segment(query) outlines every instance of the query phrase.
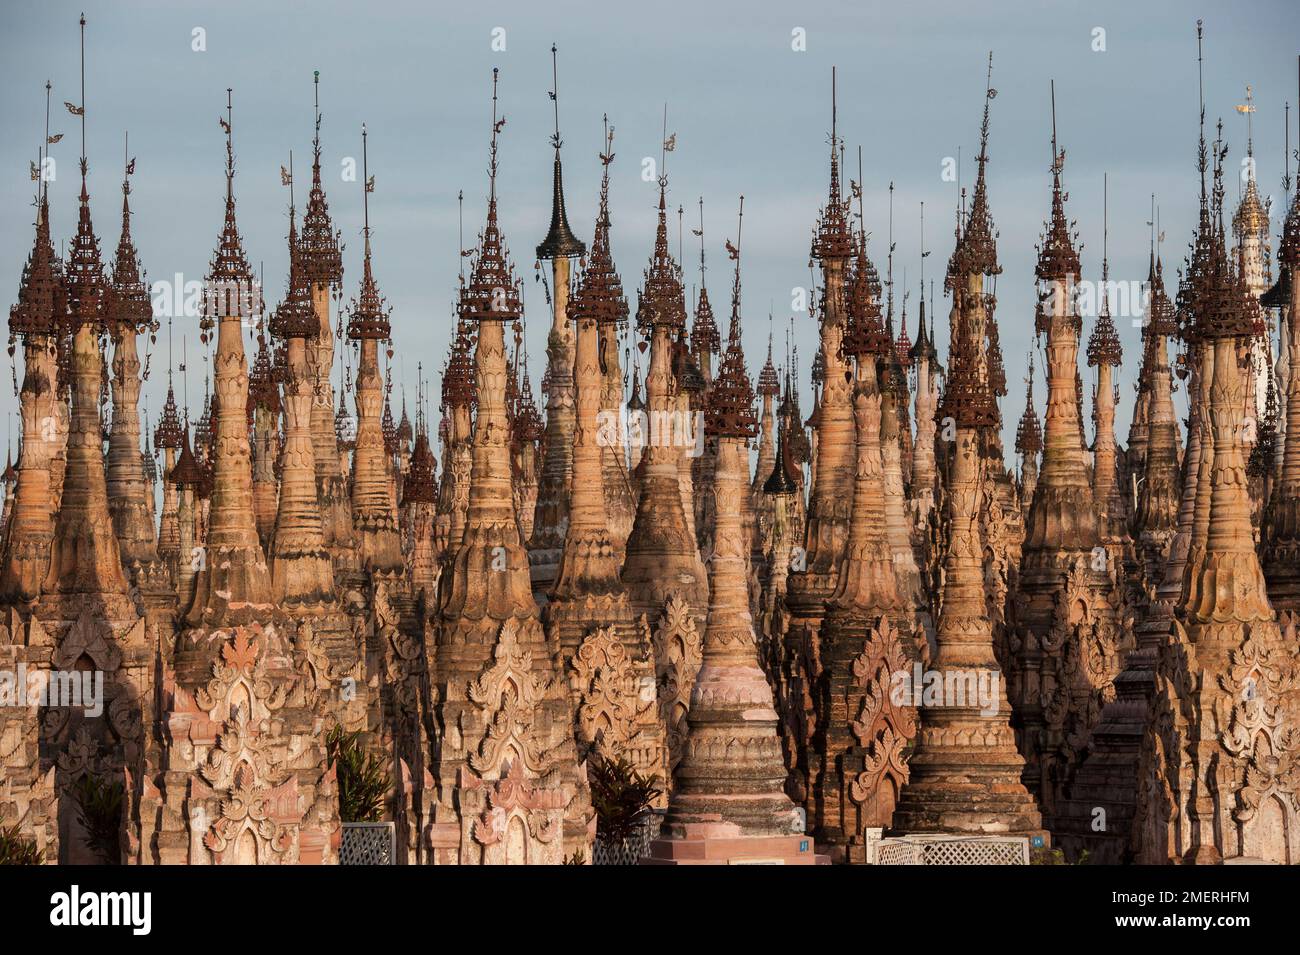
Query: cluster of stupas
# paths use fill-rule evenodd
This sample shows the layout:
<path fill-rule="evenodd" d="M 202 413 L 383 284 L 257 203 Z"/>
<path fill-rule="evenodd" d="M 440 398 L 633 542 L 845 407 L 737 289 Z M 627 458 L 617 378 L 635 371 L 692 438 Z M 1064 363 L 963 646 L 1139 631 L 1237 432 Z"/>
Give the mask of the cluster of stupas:
<path fill-rule="evenodd" d="M 21 448 L 5 476 L 0 582 L 0 668 L 103 673 L 102 710 L 40 704 L 0 707 L 0 816 L 56 862 L 102 859 L 77 807 L 86 778 L 122 788 L 118 861 L 137 863 L 335 863 L 344 822 L 326 738 L 340 727 L 390 774 L 382 819 L 396 824 L 397 861 L 414 865 L 590 862 L 599 827 L 589 771 L 596 761 L 629 766 L 657 783 L 659 827 L 643 863 L 869 862 L 878 835 L 1016 836 L 1105 862 L 1295 862 L 1300 820 L 1300 379 L 1289 363 L 1300 325 L 1300 188 L 1289 202 L 1273 281 L 1267 213 L 1252 177 L 1229 223 L 1223 185 L 1227 146 L 1200 133 L 1200 213 L 1192 250 L 1172 295 L 1153 240 L 1134 411 L 1126 447 L 1114 432 L 1121 348 L 1107 298 L 1088 327 L 1076 299 L 1081 273 L 1053 117 L 1049 204 L 1036 272 L 1039 304 L 1014 470 L 1005 464 L 1001 399 L 1008 391 L 993 288 L 1000 269 L 989 185 L 991 84 L 984 99 L 976 181 L 962 201 L 942 289 L 950 300 L 948 352 L 941 362 L 933 285 L 921 280 L 915 326 L 895 310 L 892 236 L 884 276 L 872 259 L 860 178 L 850 181 L 832 104 L 828 188 L 810 248 L 821 275 L 810 311 L 819 331 L 809 418 L 802 411 L 796 351 L 752 374 L 742 347 L 742 200 L 727 252 L 733 269 L 724 330 L 705 289 L 702 199 L 699 285 L 691 316 L 683 267 L 669 250 L 666 154 L 660 154 L 657 226 L 638 288 L 626 291 L 610 244 L 613 132 L 608 126 L 590 244 L 576 237 L 566 214 L 557 101 L 551 227 L 536 249 L 552 314 L 538 411 L 522 344 L 523 298 L 500 224 L 497 173 L 503 120 L 493 71 L 487 211 L 461 280 L 435 420 L 422 374 L 415 421 L 392 416 L 392 323 L 372 259 L 365 127 L 363 267 L 347 308 L 340 241 L 322 186 L 319 106 L 308 195 L 300 222 L 290 187 L 287 282 L 279 304 L 264 307 L 237 228 L 233 96 L 225 112 L 225 212 L 204 290 L 199 340 L 212 349 L 212 388 L 192 426 L 171 385 L 155 430 L 140 429 L 141 338 L 159 332 L 131 231 L 131 162 L 123 179 L 121 236 L 108 269 L 90 215 L 83 70 L 79 221 L 65 258 L 54 252 L 48 182 L 39 179 L 34 242 L 10 316 L 11 352 L 21 346 Z M 1085 419 L 1083 362 L 1095 371 L 1091 429 Z M 1187 390 L 1186 439 L 1174 408 L 1175 375 Z M 645 363 L 624 367 L 628 335 L 641 336 Z M 1035 359 L 1048 394 L 1041 424 L 1034 406 Z M 345 334 L 356 364 L 335 372 Z"/>

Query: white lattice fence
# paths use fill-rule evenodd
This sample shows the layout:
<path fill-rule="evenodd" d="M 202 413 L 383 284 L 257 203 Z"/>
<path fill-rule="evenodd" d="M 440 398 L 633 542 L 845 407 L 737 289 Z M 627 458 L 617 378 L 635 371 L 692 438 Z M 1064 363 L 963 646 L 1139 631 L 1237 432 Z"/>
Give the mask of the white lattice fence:
<path fill-rule="evenodd" d="M 894 838 L 869 838 L 870 852 L 868 858 L 872 863 L 880 865 L 1029 865 L 1029 841 L 1026 837 L 1008 836 L 986 836 L 908 835 Z"/>
<path fill-rule="evenodd" d="M 395 865 L 395 824 L 391 822 L 372 823 L 343 823 L 339 859 L 339 865 Z"/>

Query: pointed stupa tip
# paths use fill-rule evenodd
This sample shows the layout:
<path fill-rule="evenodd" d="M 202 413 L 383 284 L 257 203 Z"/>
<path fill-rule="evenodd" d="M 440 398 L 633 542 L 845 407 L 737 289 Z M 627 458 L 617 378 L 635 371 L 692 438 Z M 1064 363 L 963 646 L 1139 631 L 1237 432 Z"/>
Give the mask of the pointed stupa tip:
<path fill-rule="evenodd" d="M 839 149 L 839 138 L 837 132 L 837 110 L 835 68 L 832 69 L 832 125 L 830 139 L 830 172 L 827 202 L 821 213 L 814 235 L 811 257 L 823 263 L 834 260 L 848 260 L 853 253 L 853 242 L 849 225 L 848 202 L 842 195 Z"/>
<path fill-rule="evenodd" d="M 383 438 L 386 454 L 391 456 L 397 454 L 400 448 L 398 428 L 393 415 L 389 392 L 386 389 L 381 417 L 381 433 Z"/>
<path fill-rule="evenodd" d="M 760 396 L 774 396 L 780 393 L 780 381 L 772 359 L 772 337 L 769 333 L 769 337 L 766 361 L 759 374 L 757 391 Z"/>
<path fill-rule="evenodd" d="M 522 444 L 535 443 L 541 440 L 545 432 L 545 426 L 536 404 L 526 366 L 516 402 L 516 411 L 512 425 L 514 440 Z"/>
<path fill-rule="evenodd" d="M 553 65 L 553 88 L 548 92 L 554 108 L 555 124 L 551 142 L 554 149 L 553 172 L 553 190 L 551 220 L 547 235 L 536 248 L 537 260 L 551 260 L 563 257 L 577 257 L 585 254 L 585 246 L 573 233 L 568 222 L 564 196 L 561 154 L 562 139 L 560 135 L 558 117 L 558 81 L 557 48 L 553 43 L 551 50 Z"/>
<path fill-rule="evenodd" d="M 403 506 L 416 503 L 435 504 L 437 499 L 436 463 L 427 434 L 422 430 L 416 437 L 409 467 L 402 484 L 403 496 L 402 502 Z"/>
<path fill-rule="evenodd" d="M 181 487 L 201 488 L 205 480 L 205 476 L 202 469 L 192 451 L 187 428 L 182 428 L 181 433 L 180 454 L 168 477 L 171 483 Z"/>
<path fill-rule="evenodd" d="M 254 409 L 261 409 L 273 415 L 278 415 L 281 409 L 279 387 L 275 375 L 274 364 L 267 336 L 259 333 L 257 337 L 258 349 L 248 375 L 249 389 L 249 407 L 250 416 Z"/>
<path fill-rule="evenodd" d="M 163 411 L 153 435 L 154 444 L 157 449 L 180 449 L 184 429 L 181 424 L 173 388 L 169 381 L 168 391 Z"/>
<path fill-rule="evenodd" d="M 207 342 L 212 327 L 218 318 L 230 316 L 246 317 L 251 315 L 253 279 L 237 225 L 233 184 L 235 172 L 233 153 L 233 123 L 232 90 L 227 88 L 227 117 L 220 122 L 226 136 L 226 192 L 223 228 L 211 260 L 204 293 L 201 341 Z"/>
<path fill-rule="evenodd" d="M 866 235 L 865 231 L 858 237 L 856 258 L 848 298 L 848 313 L 847 328 L 842 342 L 845 354 L 858 356 L 865 355 L 886 356 L 892 348 L 892 338 L 886 331 L 879 302 L 880 286 L 878 275 L 866 252 Z"/>
<path fill-rule="evenodd" d="M 703 214 L 703 198 L 698 199 L 700 223 L 698 234 L 700 241 L 700 283 L 691 335 L 691 349 L 697 356 L 717 354 L 721 347 L 721 340 L 715 317 L 708 294 L 706 282 L 706 263 Z"/>
<path fill-rule="evenodd" d="M 606 150 L 600 154 L 603 170 L 597 216 L 591 252 L 573 299 L 572 318 L 589 320 L 603 326 L 626 324 L 630 312 L 620 277 L 613 261 L 610 245 L 610 219 L 608 202 L 609 168 L 613 158 L 611 131 L 606 133 Z"/>
<path fill-rule="evenodd" d="M 446 408 L 473 406 L 475 397 L 473 348 L 467 323 L 460 323 L 452 340 L 447 367 L 443 376 L 441 400 Z"/>
<path fill-rule="evenodd" d="M 992 56 L 990 51 L 980 139 L 980 151 L 977 158 L 977 174 L 970 207 L 960 234 L 960 240 L 951 266 L 959 274 L 982 274 L 992 276 L 1002 272 L 997 257 L 996 239 L 997 234 L 988 204 L 986 170 L 989 159 L 988 151 L 991 101 L 996 97 L 997 91 L 991 84 Z"/>
<path fill-rule="evenodd" d="M 100 325 L 104 322 L 107 293 L 106 280 L 98 241 L 92 224 L 85 175 L 85 161 L 83 157 L 82 164 L 82 187 L 79 199 L 78 227 L 72 242 L 72 251 L 67 261 L 65 279 L 68 298 L 68 316 L 72 325 L 78 327 L 84 324 Z"/>
<path fill-rule="evenodd" d="M 797 493 L 799 485 L 792 473 L 797 467 L 791 456 L 787 442 L 785 429 L 781 429 L 778 438 L 777 457 L 772 472 L 763 485 L 762 489 L 764 494 L 772 496 L 791 496 Z"/>
<path fill-rule="evenodd" d="M 319 106 L 319 71 L 314 71 L 314 92 L 315 96 L 312 183 L 304 216 L 300 242 L 303 276 L 310 285 L 326 285 L 337 289 L 342 283 L 343 270 L 338 233 L 334 230 L 322 182 L 320 134 L 322 116 Z"/>
<path fill-rule="evenodd" d="M 519 289 L 498 223 L 496 184 L 498 168 L 498 135 L 505 122 L 504 116 L 498 119 L 497 106 L 498 69 L 493 69 L 493 123 L 490 142 L 489 193 L 487 216 L 478 251 L 462 301 L 464 318 L 474 321 L 512 321 L 520 319 L 523 312 Z"/>
<path fill-rule="evenodd" d="M 546 236 L 536 248 L 536 252 L 538 260 L 548 260 L 564 257 L 579 257 L 586 253 L 586 245 L 574 235 L 568 222 L 563 189 L 561 156 L 557 146 L 554 161 L 552 213 L 550 227 Z"/>
<path fill-rule="evenodd" d="M 414 430 L 408 415 L 406 406 L 405 395 L 403 395 L 401 417 L 398 426 L 398 437 L 405 447 L 409 447 L 414 435 Z"/>
<path fill-rule="evenodd" d="M 1224 194 L 1223 181 L 1224 163 L 1228 150 L 1222 143 L 1222 122 L 1214 148 L 1214 226 L 1210 254 L 1196 294 L 1199 320 L 1198 334 L 1210 339 L 1249 338 L 1263 333 L 1263 323 L 1258 301 L 1251 296 L 1242 276 L 1234 267 L 1227 254 L 1223 215 Z"/>
<path fill-rule="evenodd" d="M 368 339 L 378 341 L 386 340 L 391 336 L 390 308 L 381 292 L 373 275 L 371 242 L 368 215 L 368 199 L 373 187 L 368 171 L 368 160 L 367 131 L 364 122 L 362 128 L 363 152 L 363 185 L 364 233 L 363 274 L 358 295 L 351 300 L 348 311 L 349 315 L 347 333 L 350 340 L 357 341 Z"/>
<path fill-rule="evenodd" d="M 63 321 L 67 308 L 67 290 L 61 275 L 58 261 L 50 236 L 48 201 L 47 196 L 43 191 L 38 207 L 34 245 L 24 266 L 20 283 L 17 303 L 10 309 L 9 326 L 11 336 L 19 337 L 55 335 Z"/>
<path fill-rule="evenodd" d="M 1023 455 L 1033 455 L 1042 450 L 1043 436 L 1034 404 L 1034 395 L 1033 386 L 1034 374 L 1033 355 L 1031 351 L 1028 362 L 1029 372 L 1027 378 L 1026 405 L 1017 427 L 1015 446 L 1017 453 Z"/>
<path fill-rule="evenodd" d="M 148 286 L 142 276 L 142 270 L 130 231 L 129 176 L 133 171 L 134 159 L 127 164 L 122 187 L 123 191 L 122 227 L 108 291 L 107 317 L 113 325 L 133 328 L 139 334 L 156 328 Z"/>
<path fill-rule="evenodd" d="M 911 354 L 913 345 L 907 327 L 907 298 L 905 293 L 899 327 L 899 332 L 895 340 L 895 354 L 898 364 L 905 370 L 909 368 L 912 362 Z"/>
<path fill-rule="evenodd" d="M 1064 149 L 1058 151 L 1053 136 L 1053 148 L 1054 158 L 1051 169 L 1053 178 L 1051 211 L 1049 219 L 1045 224 L 1035 271 L 1036 277 L 1041 281 L 1064 281 L 1072 275 L 1076 280 L 1080 273 L 1080 262 L 1064 212 L 1064 203 L 1069 197 L 1062 189 L 1061 174 L 1065 157 Z"/>
<path fill-rule="evenodd" d="M 727 248 L 735 263 L 730 320 L 726 347 L 718 373 L 709 395 L 705 415 L 706 433 L 714 436 L 749 438 L 757 434 L 757 417 L 754 405 L 754 391 L 746 368 L 741 333 L 741 276 L 740 269 L 741 227 L 743 223 L 743 196 L 741 196 L 736 244 L 727 243 Z"/>

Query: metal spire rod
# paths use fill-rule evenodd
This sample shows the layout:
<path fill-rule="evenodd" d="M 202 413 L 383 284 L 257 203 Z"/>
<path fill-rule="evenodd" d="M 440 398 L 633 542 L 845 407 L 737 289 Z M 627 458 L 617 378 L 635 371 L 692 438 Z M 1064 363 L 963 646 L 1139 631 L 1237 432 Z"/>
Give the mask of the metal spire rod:
<path fill-rule="evenodd" d="M 558 154 L 561 144 L 558 120 L 558 83 L 557 46 L 553 43 L 551 48 L 552 59 L 553 82 L 550 97 L 553 103 L 554 113 L 554 133 L 552 141 Z"/>
<path fill-rule="evenodd" d="M 1057 128 L 1056 130 L 1056 111 L 1054 85 L 1054 79 L 1050 80 L 1051 100 L 1052 136 L 1052 151 L 1053 159 L 1052 166 L 1054 174 L 1058 174 L 1059 170 L 1057 165 L 1058 157 Z"/>
<path fill-rule="evenodd" d="M 894 285 L 892 277 L 892 265 L 894 248 L 893 229 L 893 212 L 894 184 L 891 180 L 889 187 L 889 204 L 887 270 L 886 284 L 887 288 L 887 314 L 892 320 L 894 299 Z M 859 183 L 860 192 L 863 184 Z"/>
<path fill-rule="evenodd" d="M 1198 76 L 1199 124 L 1200 128 L 1198 158 L 1198 164 L 1201 180 L 1201 203 L 1204 208 L 1207 199 L 1205 178 L 1207 158 L 1204 127 L 1205 121 L 1204 87 L 1203 82 L 1203 53 L 1202 49 L 1203 33 L 1202 20 L 1197 19 Z"/>
<path fill-rule="evenodd" d="M 1284 105 L 1284 172 L 1282 183 L 1286 199 L 1285 206 L 1289 206 L 1291 181 L 1290 170 L 1290 135 L 1289 102 Z"/>
<path fill-rule="evenodd" d="M 1156 226 L 1155 193 L 1151 193 L 1151 219 L 1148 223 L 1151 230 L 1150 238 L 1151 252 L 1151 256 L 1153 260 L 1155 256 L 1156 234 Z"/>
<path fill-rule="evenodd" d="M 463 218 L 463 206 L 464 198 L 463 189 L 458 191 L 459 228 L 458 251 L 458 256 L 460 268 L 460 278 L 463 285 L 464 279 L 464 265 Z"/>
<path fill-rule="evenodd" d="M 866 235 L 865 224 L 864 199 L 863 194 L 864 190 L 863 185 L 864 179 L 862 153 L 862 148 L 859 144 L 858 151 L 858 203 L 859 207 L 858 216 L 864 243 Z"/>
<path fill-rule="evenodd" d="M 663 109 L 663 114 L 661 146 L 660 178 L 662 183 L 667 181 L 666 171 L 667 131 L 667 104 L 665 101 Z"/>
<path fill-rule="evenodd" d="M 832 122 L 831 143 L 832 153 L 834 153 L 837 141 L 837 79 L 836 72 L 837 68 L 833 64 L 832 69 Z"/>
<path fill-rule="evenodd" d="M 44 159 L 49 154 L 50 136 L 49 132 L 50 116 L 50 101 L 52 85 L 48 78 L 46 85 L 45 136 L 40 157 L 40 182 L 38 186 L 38 193 L 42 199 L 47 195 L 47 185 L 48 179 L 45 174 Z"/>
<path fill-rule="evenodd" d="M 497 168 L 497 132 L 499 127 L 497 118 L 499 69 L 494 67 L 492 72 L 493 76 L 492 111 L 492 131 L 490 147 L 490 201 L 494 202 L 496 197 L 495 191 Z"/>
<path fill-rule="evenodd" d="M 702 289 L 704 287 L 705 259 L 704 231 L 703 208 L 703 199 L 701 195 L 698 200 L 700 228 L 697 233 L 700 239 L 700 283 Z"/>
<path fill-rule="evenodd" d="M 1102 274 L 1103 285 L 1108 280 L 1108 173 L 1103 173 L 1103 257 Z M 1103 296 L 1108 294 L 1103 286 Z"/>
<path fill-rule="evenodd" d="M 362 126 L 363 154 L 363 215 L 364 251 L 366 258 L 370 257 L 370 229 L 368 219 L 368 198 L 370 191 L 368 172 L 368 148 L 367 141 L 368 135 L 366 125 L 363 121 Z"/>
<path fill-rule="evenodd" d="M 227 120 L 226 124 L 227 142 L 227 195 L 228 201 L 233 193 L 233 111 L 232 88 L 227 88 Z"/>
<path fill-rule="evenodd" d="M 920 201 L 920 248 L 921 252 L 920 275 L 920 284 L 922 291 L 922 295 L 924 295 L 925 282 L 924 275 L 924 261 L 926 257 L 925 243 L 924 214 L 924 201 Z"/>
<path fill-rule="evenodd" d="M 85 110 L 85 34 L 86 20 L 83 12 L 80 17 L 80 75 L 81 97 L 80 107 L 81 135 L 81 161 L 83 182 L 85 177 L 87 164 L 86 149 Z"/>

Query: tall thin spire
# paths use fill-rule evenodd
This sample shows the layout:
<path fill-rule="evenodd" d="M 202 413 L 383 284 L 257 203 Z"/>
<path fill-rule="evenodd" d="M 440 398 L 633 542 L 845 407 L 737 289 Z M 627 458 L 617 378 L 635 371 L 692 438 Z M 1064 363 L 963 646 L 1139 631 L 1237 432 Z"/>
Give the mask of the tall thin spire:
<path fill-rule="evenodd" d="M 363 159 L 363 226 L 364 242 L 363 275 L 358 297 L 353 300 L 349 311 L 348 336 L 354 341 L 364 339 L 384 340 L 390 338 L 391 330 L 388 305 L 379 290 L 372 271 L 371 233 L 368 214 L 369 196 L 374 189 L 374 182 L 368 173 L 368 130 L 363 122 L 362 127 Z"/>
<path fill-rule="evenodd" d="M 705 283 L 706 266 L 703 209 L 703 196 L 698 199 L 700 229 L 693 231 L 700 241 L 700 284 L 691 336 L 692 349 L 697 357 L 703 353 L 715 354 L 721 349 L 721 341 Z"/>
<path fill-rule="evenodd" d="M 827 203 L 823 211 L 814 238 L 812 248 L 812 258 L 824 261 L 828 259 L 847 260 L 852 254 L 852 245 L 840 183 L 840 143 L 837 132 L 837 113 L 836 68 L 832 67 L 832 126 L 830 136 L 830 176 Z"/>
<path fill-rule="evenodd" d="M 81 104 L 77 111 L 81 125 L 81 152 L 80 161 L 81 183 L 78 226 L 67 265 L 67 283 L 71 325 L 97 324 L 103 321 L 104 295 L 104 274 L 98 241 L 95 235 L 91 219 L 87 181 L 88 163 L 86 152 L 85 106 L 85 33 L 86 21 L 83 14 L 80 19 L 81 81 Z"/>
<path fill-rule="evenodd" d="M 314 121 L 312 183 L 303 219 L 300 243 L 305 278 L 313 285 L 324 284 L 337 289 L 341 283 L 343 271 L 338 235 L 335 231 L 329 213 L 322 182 L 320 133 L 322 118 L 319 102 L 319 71 L 314 71 Z"/>
<path fill-rule="evenodd" d="M 573 233 L 568 223 L 563 190 L 561 155 L 562 139 L 560 133 L 558 117 L 558 80 L 557 49 L 554 43 L 551 48 L 553 75 L 552 89 L 548 92 L 554 108 L 554 130 L 551 140 L 554 152 L 553 195 L 550 227 L 544 240 L 537 246 L 536 253 L 539 260 L 553 259 L 561 256 L 572 257 L 584 255 L 587 247 Z"/>
<path fill-rule="evenodd" d="M 1109 303 L 1108 224 L 1108 174 L 1103 175 L 1103 255 L 1101 293 L 1099 312 L 1087 346 L 1087 361 L 1090 366 L 1096 367 L 1101 365 L 1118 366 L 1122 359 L 1122 350 L 1120 341 L 1110 313 Z"/>

